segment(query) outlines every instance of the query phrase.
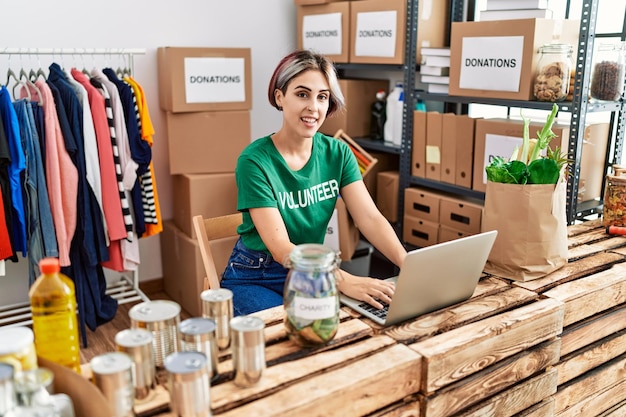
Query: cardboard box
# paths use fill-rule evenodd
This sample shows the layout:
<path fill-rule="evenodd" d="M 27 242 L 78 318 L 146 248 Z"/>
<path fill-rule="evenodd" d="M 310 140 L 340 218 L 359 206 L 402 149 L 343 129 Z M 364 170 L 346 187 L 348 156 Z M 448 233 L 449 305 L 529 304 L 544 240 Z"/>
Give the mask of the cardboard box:
<path fill-rule="evenodd" d="M 420 111 L 414 111 L 414 120 L 413 131 L 412 148 L 411 175 L 417 177 L 426 178 L 426 152 L 427 116 L 426 112 Z"/>
<path fill-rule="evenodd" d="M 331 2 L 323 2 L 319 0 L 311 0 L 316 3 L 301 3 L 316 5 L 297 6 L 297 49 L 309 49 L 323 54 L 337 63 L 349 63 L 350 35 L 350 1 Z"/>
<path fill-rule="evenodd" d="M 386 171 L 377 173 L 378 191 L 375 201 L 379 210 L 390 222 L 395 223 L 398 219 L 399 183 L 399 171 Z"/>
<path fill-rule="evenodd" d="M 204 279 L 206 275 L 198 243 L 196 239 L 189 236 L 177 227 L 172 220 L 164 221 L 164 227 L 161 236 L 163 279 L 164 291 L 185 310 L 193 317 L 198 317 L 202 315 L 202 311 L 200 295 L 203 289 Z M 238 236 L 210 241 L 211 250 L 214 260 L 217 273 L 221 275 L 225 269 L 230 255 L 238 238 Z"/>
<path fill-rule="evenodd" d="M 523 130 L 523 124 L 522 120 L 506 119 L 476 119 L 473 189 L 484 192 L 486 188 L 486 179 L 485 168 L 493 156 L 500 156 L 509 158 L 516 145 L 521 145 Z M 579 177 L 579 201 L 586 201 L 600 198 L 605 174 L 603 170 L 609 134 L 609 127 L 607 123 L 598 123 L 585 126 Z M 559 146 L 563 152 L 567 150 L 570 133 L 570 124 L 555 123 L 551 130 L 558 136 L 552 139 L 549 146 L 553 149 Z M 536 138 L 536 132 L 543 127 L 544 121 L 532 121 L 529 130 L 530 138 Z"/>
<path fill-rule="evenodd" d="M 366 137 L 370 135 L 371 131 L 371 106 L 376 100 L 376 93 L 380 90 L 389 91 L 389 80 L 340 79 L 339 84 L 345 98 L 346 107 L 345 111 L 339 112 L 326 119 L 320 129 L 320 131 L 328 135 L 333 135 L 340 129 L 353 138 L 358 137 Z"/>
<path fill-rule="evenodd" d="M 402 64 L 404 60 L 406 11 L 406 0 L 364 0 L 351 3 L 350 12 L 350 46 L 349 63 Z"/>
<path fill-rule="evenodd" d="M 407 216 L 419 218 L 435 223 L 439 223 L 440 209 L 440 203 L 441 195 L 437 193 L 432 192 L 416 187 L 409 187 L 404 190 L 404 215 Z"/>
<path fill-rule="evenodd" d="M 223 173 L 221 174 L 185 174 L 173 176 L 173 193 L 174 221 L 175 225 L 192 238 L 197 237 L 193 226 L 192 217 L 198 215 L 209 218 L 232 214 L 237 212 L 237 187 L 234 173 Z"/>
<path fill-rule="evenodd" d="M 475 119 L 465 115 L 455 115 L 455 121 L 454 125 L 456 142 L 455 175 L 455 185 L 462 186 L 468 188 L 472 188 L 475 145 Z M 444 128 L 448 127 L 444 122 Z"/>
<path fill-rule="evenodd" d="M 441 113 L 434 111 L 430 111 L 426 113 L 426 178 L 438 181 L 441 181 L 442 139 L 442 127 L 443 119 Z"/>
<path fill-rule="evenodd" d="M 438 243 L 441 243 L 469 236 L 475 233 L 470 233 L 454 229 L 444 225 L 440 223 L 439 232 Z"/>
<path fill-rule="evenodd" d="M 476 22 L 453 22 L 451 29 L 450 95 L 497 98 L 502 99 L 532 100 L 536 66 L 540 56 L 538 52 L 540 46 L 550 43 L 565 43 L 575 47 L 578 43 L 580 24 L 579 20 L 544 19 L 525 19 Z"/>
<path fill-rule="evenodd" d="M 215 48 L 193 47 L 160 47 L 157 51 L 159 94 L 159 102 L 162 110 L 175 113 L 226 110 L 250 110 L 252 101 L 251 72 L 251 48 Z"/>
<path fill-rule="evenodd" d="M 294 0 L 294 4 L 297 5 L 318 5 L 334 3 L 343 1 L 345 0 Z"/>
<path fill-rule="evenodd" d="M 440 206 L 439 223 L 450 228 L 472 234 L 479 233 L 480 231 L 483 207 L 483 203 L 459 197 L 454 197 L 442 196 L 440 199 Z"/>
<path fill-rule="evenodd" d="M 349 214 L 344 202 L 338 197 L 334 212 L 327 227 L 327 231 L 324 242 L 325 245 L 336 251 L 340 251 L 340 256 L 343 261 L 347 261 L 351 260 L 355 252 L 356 247 L 359 241 L 360 234 L 357 228 Z"/>
<path fill-rule="evenodd" d="M 363 180 L 374 201 L 376 201 L 377 195 L 377 185 L 378 181 L 377 174 L 384 171 L 398 171 L 399 167 L 399 155 L 397 154 L 385 152 L 374 152 L 370 151 L 371 156 L 377 159 L 376 165 L 370 169 L 367 176 Z"/>
<path fill-rule="evenodd" d="M 373 251 L 373 246 L 364 240 L 359 240 L 359 241 L 352 259 L 348 261 L 342 261 L 340 265 L 341 269 L 357 276 L 370 276 L 370 270 L 371 258 Z"/>
<path fill-rule="evenodd" d="M 234 172 L 237 159 L 242 150 L 251 142 L 250 111 L 221 111 L 218 112 L 166 113 L 166 118 L 170 164 L 170 174 L 189 174 L 212 173 Z"/>
<path fill-rule="evenodd" d="M 451 184 L 456 184 L 456 169 L 457 147 L 457 134 L 456 123 L 456 114 L 452 113 L 444 113 L 442 116 L 441 151 L 441 170 L 440 181 Z"/>
<path fill-rule="evenodd" d="M 408 243 L 418 247 L 423 247 L 432 245 L 438 243 L 438 236 L 439 224 L 418 218 L 405 215 L 403 225 L 403 240 Z"/>

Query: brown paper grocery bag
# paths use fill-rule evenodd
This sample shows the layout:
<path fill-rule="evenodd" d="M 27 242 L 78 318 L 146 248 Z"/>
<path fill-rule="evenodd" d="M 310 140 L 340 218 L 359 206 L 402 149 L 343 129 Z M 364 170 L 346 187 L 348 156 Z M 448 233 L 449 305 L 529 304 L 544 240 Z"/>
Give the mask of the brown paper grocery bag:
<path fill-rule="evenodd" d="M 527 281 L 540 278 L 558 269 L 567 263 L 567 250 L 566 183 L 563 179 L 556 184 L 536 185 L 524 185 L 487 182 L 485 201 L 481 226 L 482 231 L 497 230 L 498 234 L 485 267 L 486 272 L 499 276 L 520 281 Z"/>

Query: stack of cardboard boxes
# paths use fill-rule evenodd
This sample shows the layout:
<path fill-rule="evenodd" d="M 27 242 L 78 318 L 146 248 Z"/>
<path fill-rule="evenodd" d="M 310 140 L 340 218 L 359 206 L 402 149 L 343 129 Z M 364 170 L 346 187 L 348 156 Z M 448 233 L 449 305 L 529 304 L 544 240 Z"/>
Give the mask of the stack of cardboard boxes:
<path fill-rule="evenodd" d="M 192 222 L 192 216 L 216 217 L 236 212 L 237 190 L 234 173 L 238 156 L 251 140 L 250 124 L 251 94 L 251 51 L 247 48 L 206 48 L 164 47 L 158 49 L 159 96 L 160 106 L 166 113 L 170 163 L 170 173 L 173 177 L 173 191 L 174 219 L 165 222 L 161 240 L 164 283 L 164 290 L 190 314 L 198 317 L 201 313 L 200 295 L 205 274 Z"/>

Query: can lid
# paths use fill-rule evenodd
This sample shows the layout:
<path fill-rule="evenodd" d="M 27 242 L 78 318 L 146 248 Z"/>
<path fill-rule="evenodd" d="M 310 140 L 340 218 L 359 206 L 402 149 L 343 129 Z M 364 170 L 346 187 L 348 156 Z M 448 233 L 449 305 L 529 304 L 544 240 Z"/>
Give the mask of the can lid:
<path fill-rule="evenodd" d="M 0 355 L 11 354 L 26 348 L 34 342 L 34 336 L 33 332 L 30 328 L 21 326 L 13 327 L 0 328 L 0 340 L 4 341 L 0 345 Z"/>
<path fill-rule="evenodd" d="M 207 358 L 204 353 L 195 351 L 184 351 L 182 352 L 175 352 L 168 355 L 164 361 L 164 365 L 167 371 L 173 374 L 186 374 L 206 370 L 207 368 Z"/>
<path fill-rule="evenodd" d="M 237 316 L 230 320 L 230 325 L 231 329 L 241 332 L 246 332 L 263 330 L 265 326 L 264 321 L 260 318 L 252 316 Z"/>
<path fill-rule="evenodd" d="M 4 381 L 11 380 L 13 379 L 14 371 L 14 367 L 11 365 L 7 363 L 0 362 L 0 381 Z"/>
<path fill-rule="evenodd" d="M 154 338 L 152 332 L 148 330 L 141 328 L 132 328 L 123 330 L 117 333 L 115 337 L 115 342 L 118 346 L 127 347 L 135 347 L 144 346 L 152 343 Z"/>
<path fill-rule="evenodd" d="M 120 352 L 108 352 L 94 357 L 90 362 L 91 371 L 97 374 L 113 374 L 130 369 L 132 365 L 132 361 L 127 354 Z"/>
<path fill-rule="evenodd" d="M 176 317 L 180 314 L 181 308 L 179 304 L 175 302 L 167 300 L 154 300 L 141 303 L 134 306 L 129 310 L 129 316 L 132 320 L 147 322 L 153 322 L 171 319 Z"/>
<path fill-rule="evenodd" d="M 39 268 L 41 273 L 44 274 L 58 273 L 60 270 L 60 263 L 58 258 L 48 257 L 44 257 L 39 262 Z"/>
<path fill-rule="evenodd" d="M 216 328 L 216 324 L 214 320 L 209 318 L 198 317 L 194 317 L 182 321 L 178 326 L 179 332 L 183 334 L 196 335 L 201 335 L 210 333 L 214 332 Z"/>
<path fill-rule="evenodd" d="M 228 289 L 224 288 L 220 288 L 216 289 L 212 289 L 204 290 L 201 294 L 201 299 L 205 301 L 223 301 L 232 299 L 233 295 L 232 291 Z"/>

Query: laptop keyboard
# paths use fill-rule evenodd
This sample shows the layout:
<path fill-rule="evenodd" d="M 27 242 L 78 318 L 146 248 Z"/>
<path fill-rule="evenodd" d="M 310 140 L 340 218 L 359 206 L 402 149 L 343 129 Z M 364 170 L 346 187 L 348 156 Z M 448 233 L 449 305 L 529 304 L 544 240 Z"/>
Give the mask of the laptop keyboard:
<path fill-rule="evenodd" d="M 389 305 L 383 301 L 377 300 L 383 305 L 383 309 L 379 309 L 369 304 L 364 302 L 358 305 L 360 307 L 369 312 L 382 319 L 386 319 L 388 311 Z"/>

